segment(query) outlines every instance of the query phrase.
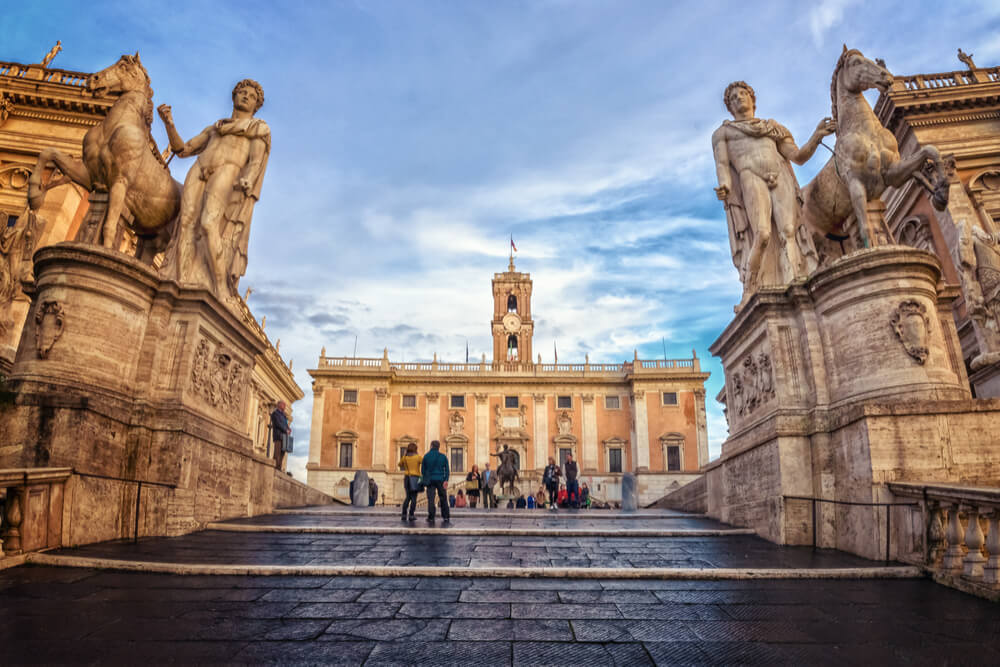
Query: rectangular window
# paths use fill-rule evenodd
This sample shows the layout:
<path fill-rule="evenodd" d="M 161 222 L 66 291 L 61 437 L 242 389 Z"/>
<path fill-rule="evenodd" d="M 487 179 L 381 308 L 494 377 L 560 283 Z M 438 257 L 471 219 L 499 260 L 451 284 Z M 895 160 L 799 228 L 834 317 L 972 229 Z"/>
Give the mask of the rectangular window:
<path fill-rule="evenodd" d="M 351 468 L 353 465 L 353 443 L 347 442 L 342 442 L 340 445 L 340 456 L 339 467 L 344 468 Z"/>
<path fill-rule="evenodd" d="M 618 448 L 611 448 L 609 451 L 609 472 L 614 473 L 622 473 L 622 449 Z"/>
<path fill-rule="evenodd" d="M 572 409 L 572 396 L 557 396 L 557 409 Z"/>
<path fill-rule="evenodd" d="M 510 409 L 515 409 L 519 407 L 519 396 L 505 396 L 505 408 Z"/>
<path fill-rule="evenodd" d="M 680 458 L 680 446 L 667 446 L 667 471 L 681 471 Z"/>
<path fill-rule="evenodd" d="M 465 408 L 465 395 L 450 395 L 450 408 Z"/>
<path fill-rule="evenodd" d="M 404 408 L 417 408 L 417 399 L 416 395 L 404 394 L 401 398 L 401 406 Z"/>
<path fill-rule="evenodd" d="M 450 464 L 452 472 L 464 472 L 464 449 L 460 447 L 453 447 L 451 450 L 451 459 Z"/>
<path fill-rule="evenodd" d="M 565 463 L 567 456 L 572 455 L 572 448 L 560 448 L 559 453 L 559 466 Z"/>
<path fill-rule="evenodd" d="M 400 446 L 399 449 L 399 459 L 397 459 L 397 462 L 405 456 L 407 451 L 407 446 Z"/>
<path fill-rule="evenodd" d="M 605 396 L 605 408 L 609 410 L 616 410 L 620 409 L 620 396 Z"/>
<path fill-rule="evenodd" d="M 348 403 L 357 404 L 358 400 L 358 391 L 355 389 L 343 389 L 343 403 Z"/>
<path fill-rule="evenodd" d="M 677 405 L 678 403 L 677 392 L 662 392 L 662 404 L 666 406 L 671 405 Z"/>

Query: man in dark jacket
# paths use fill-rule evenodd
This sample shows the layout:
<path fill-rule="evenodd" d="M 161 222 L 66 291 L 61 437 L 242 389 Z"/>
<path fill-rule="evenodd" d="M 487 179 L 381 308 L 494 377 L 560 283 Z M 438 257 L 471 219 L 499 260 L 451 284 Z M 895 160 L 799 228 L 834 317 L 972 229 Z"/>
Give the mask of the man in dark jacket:
<path fill-rule="evenodd" d="M 281 470 L 285 454 L 283 446 L 285 439 L 291 432 L 285 411 L 287 404 L 283 401 L 279 401 L 275 409 L 271 414 L 271 426 L 275 465 L 278 470 Z"/>
<path fill-rule="evenodd" d="M 550 510 L 555 511 L 557 506 L 556 498 L 559 490 L 559 478 L 561 474 L 558 464 L 556 465 L 554 457 L 549 457 L 549 464 L 545 469 L 543 475 L 543 484 L 548 492 L 549 500 L 549 506 Z"/>
<path fill-rule="evenodd" d="M 579 508 L 579 501 L 578 468 L 577 464 L 573 459 L 571 454 L 567 454 L 564 465 L 566 481 L 566 488 L 568 495 L 568 501 L 571 506 L 575 508 Z"/>
<path fill-rule="evenodd" d="M 435 440 L 431 442 L 431 449 L 423 458 L 421 465 L 421 476 L 427 490 L 428 522 L 432 523 L 435 519 L 435 493 L 438 495 L 443 523 L 450 524 L 450 512 L 446 489 L 450 474 L 448 458 L 439 451 L 440 445 L 439 441 Z"/>

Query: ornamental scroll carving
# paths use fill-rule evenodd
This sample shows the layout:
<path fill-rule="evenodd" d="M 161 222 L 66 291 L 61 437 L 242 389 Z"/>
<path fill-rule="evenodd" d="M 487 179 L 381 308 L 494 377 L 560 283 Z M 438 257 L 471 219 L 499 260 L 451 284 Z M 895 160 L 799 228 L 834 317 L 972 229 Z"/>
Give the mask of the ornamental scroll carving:
<path fill-rule="evenodd" d="M 64 312 L 62 307 L 57 301 L 44 301 L 38 307 L 35 314 L 35 333 L 36 349 L 40 359 L 46 359 L 53 346 L 61 336 L 64 326 Z"/>
<path fill-rule="evenodd" d="M 775 393 L 772 363 L 768 353 L 760 352 L 755 359 L 753 353 L 747 356 L 732 375 L 730 381 L 732 386 L 733 410 L 738 416 L 747 416 L 774 397 Z"/>
<path fill-rule="evenodd" d="M 194 355 L 191 377 L 191 389 L 211 406 L 226 411 L 239 411 L 242 405 L 244 385 L 247 373 L 243 365 L 230 353 L 217 345 L 213 346 L 207 339 L 202 338 L 199 342 Z"/>
<path fill-rule="evenodd" d="M 915 301 L 908 300 L 901 302 L 890 318 L 890 323 L 893 330 L 902 343 L 906 352 L 920 364 L 924 364 L 929 354 L 928 342 L 930 326 L 930 322 L 924 305 Z"/>

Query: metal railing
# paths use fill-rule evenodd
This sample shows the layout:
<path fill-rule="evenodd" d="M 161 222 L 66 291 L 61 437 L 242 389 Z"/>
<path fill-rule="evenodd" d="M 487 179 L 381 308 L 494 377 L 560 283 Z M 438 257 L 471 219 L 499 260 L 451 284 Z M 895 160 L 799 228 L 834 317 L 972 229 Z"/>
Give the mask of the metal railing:
<path fill-rule="evenodd" d="M 886 534 L 885 561 L 890 562 L 891 511 L 887 508 L 897 506 L 915 506 L 920 504 L 915 502 L 891 503 L 845 501 L 812 497 L 784 495 L 783 500 L 794 500 L 811 501 L 812 537 L 812 545 L 813 549 L 817 548 L 817 503 L 827 503 L 837 505 L 871 507 L 886 507 Z"/>

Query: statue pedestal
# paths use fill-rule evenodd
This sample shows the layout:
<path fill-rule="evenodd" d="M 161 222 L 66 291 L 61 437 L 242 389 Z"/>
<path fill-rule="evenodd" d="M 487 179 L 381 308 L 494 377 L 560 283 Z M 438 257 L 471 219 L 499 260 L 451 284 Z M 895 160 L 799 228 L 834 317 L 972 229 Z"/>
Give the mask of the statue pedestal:
<path fill-rule="evenodd" d="M 208 521 L 271 511 L 275 504 L 276 473 L 272 461 L 255 455 L 246 426 L 250 377 L 256 359 L 268 346 L 264 339 L 206 291 L 187 289 L 159 279 L 154 269 L 126 255 L 83 243 L 63 243 L 40 249 L 35 256 L 35 282 L 31 307 L 7 387 L 17 395 L 13 404 L 0 406 L 0 468 L 71 467 L 75 474 L 67 484 L 63 545 L 133 537 L 139 495 L 139 535 L 173 535 L 201 528 Z"/>
<path fill-rule="evenodd" d="M 705 466 L 709 514 L 732 524 L 752 527 L 766 538 L 779 543 L 806 544 L 813 542 L 811 502 L 786 499 L 786 495 L 871 503 L 885 500 L 884 482 L 898 480 L 969 480 L 992 473 L 982 462 L 1000 457 L 1000 444 L 993 435 L 1000 426 L 1000 402 L 972 401 L 950 308 L 958 291 L 940 286 L 940 266 L 931 254 L 910 248 L 890 246 L 855 252 L 786 289 L 763 290 L 753 297 L 712 346 L 710 351 L 722 359 L 726 381 L 724 395 L 730 432 L 719 459 Z M 816 543 L 874 558 L 884 556 L 884 508 L 817 504 Z M 962 433 L 961 442 L 951 434 Z"/>

